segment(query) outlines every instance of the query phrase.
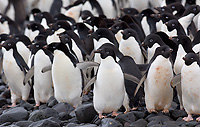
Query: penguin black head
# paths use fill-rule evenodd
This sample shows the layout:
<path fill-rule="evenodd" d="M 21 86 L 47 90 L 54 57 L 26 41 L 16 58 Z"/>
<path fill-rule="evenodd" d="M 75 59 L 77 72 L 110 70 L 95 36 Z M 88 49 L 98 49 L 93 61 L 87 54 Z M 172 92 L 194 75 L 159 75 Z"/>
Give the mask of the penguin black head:
<path fill-rule="evenodd" d="M 183 13 L 185 11 L 185 7 L 179 2 L 174 2 L 176 3 L 168 4 L 170 5 L 166 6 L 172 10 L 172 12 L 177 11 L 177 13 Z M 180 12 L 181 11 L 183 12 Z"/>
<path fill-rule="evenodd" d="M 169 58 L 171 55 L 172 50 L 173 51 L 169 46 L 165 45 L 162 46 L 157 48 L 156 47 L 155 54 L 156 56 L 161 55 L 166 58 Z"/>
<path fill-rule="evenodd" d="M 196 4 L 196 0 L 186 0 L 186 3 L 190 5 L 195 5 Z"/>
<path fill-rule="evenodd" d="M 91 18 L 95 16 L 89 11 L 87 10 L 83 10 L 85 11 L 81 11 L 80 16 L 82 19 L 82 20 L 86 20 Z"/>
<path fill-rule="evenodd" d="M 128 24 L 126 22 L 122 21 L 120 22 L 118 22 L 112 25 L 110 28 L 111 31 L 116 34 L 119 30 L 124 30 L 122 29 L 130 28 Z"/>
<path fill-rule="evenodd" d="M 159 35 L 153 33 L 149 35 L 148 35 L 142 43 L 142 46 L 148 46 L 150 48 L 156 43 L 158 43 L 160 45 L 164 45 L 164 43 Z"/>
<path fill-rule="evenodd" d="M 72 46 L 72 41 L 70 36 L 67 34 L 60 34 L 59 37 L 60 41 L 65 44 L 71 44 Z"/>
<path fill-rule="evenodd" d="M 151 15 L 151 14 L 155 14 L 156 13 L 152 10 L 150 9 L 146 9 L 144 10 L 139 14 L 143 17 L 146 16 L 147 16 L 147 17 Z"/>
<path fill-rule="evenodd" d="M 44 28 L 41 24 L 34 21 L 32 21 L 27 24 L 27 28 L 32 30 L 33 31 L 39 30 L 43 30 Z"/>
<path fill-rule="evenodd" d="M 126 40 L 130 37 L 132 36 L 133 37 L 138 41 L 139 41 L 138 35 L 137 35 L 136 31 L 130 28 L 126 28 L 128 29 L 124 29 L 122 33 L 124 41 L 125 40 Z"/>
<path fill-rule="evenodd" d="M 183 61 L 184 60 L 186 65 L 188 66 L 192 64 L 193 62 L 197 62 L 199 66 L 199 62 L 200 63 L 198 55 L 194 53 L 188 53 L 183 57 Z"/>
<path fill-rule="evenodd" d="M 31 10 L 31 12 L 33 15 L 37 15 L 36 14 L 41 12 L 41 10 L 37 8 L 35 8 Z"/>
<path fill-rule="evenodd" d="M 178 28 L 180 25 L 177 19 L 171 19 L 173 20 L 169 20 L 169 21 L 165 23 L 169 31 L 173 31 L 174 29 L 178 29 Z"/>
<path fill-rule="evenodd" d="M 169 20 L 176 19 L 176 17 L 172 14 L 168 13 L 164 13 L 162 14 L 161 15 L 161 19 L 163 23 L 165 23 L 169 21 Z"/>
<path fill-rule="evenodd" d="M 38 41 L 38 42 L 32 44 L 27 47 L 31 50 L 31 53 L 34 54 L 39 50 L 44 48 L 43 47 L 48 43 L 42 41 Z"/>
<path fill-rule="evenodd" d="M 195 15 L 199 13 L 200 11 L 200 6 L 198 5 L 192 5 L 188 7 L 183 14 L 183 16 L 185 16 L 189 14 L 194 14 Z"/>
<path fill-rule="evenodd" d="M 115 51 L 114 47 L 115 49 L 114 45 L 107 43 L 105 44 L 104 44 L 94 52 L 96 53 L 100 53 L 101 58 L 104 59 L 109 56 L 113 57 L 113 58 L 116 62 L 116 56 Z"/>
<path fill-rule="evenodd" d="M 72 30 L 71 26 L 70 25 L 67 21 L 61 20 L 58 21 L 52 24 L 50 24 L 50 28 L 54 30 L 55 31 L 56 31 L 61 28 L 65 29 L 66 30 Z"/>
<path fill-rule="evenodd" d="M 2 45 L 1 43 L 1 47 L 3 47 L 8 51 L 11 49 L 16 47 L 16 40 L 14 39 L 10 39 L 6 40 Z"/>
<path fill-rule="evenodd" d="M 168 7 L 166 6 L 162 6 L 164 7 L 156 7 L 155 9 L 160 13 L 172 13 L 172 10 Z"/>
<path fill-rule="evenodd" d="M 74 19 L 61 13 L 58 14 L 53 17 L 54 21 L 55 22 L 59 20 L 63 20 L 68 21 L 72 24 L 75 24 L 76 23 Z"/>
<path fill-rule="evenodd" d="M 9 35 L 10 34 L 0 34 L 0 43 L 3 41 L 5 41 L 10 38 Z"/>
<path fill-rule="evenodd" d="M 37 13 L 34 15 L 36 20 L 39 21 L 41 21 L 41 19 L 45 18 L 47 22 L 47 24 L 53 23 L 53 19 L 50 13 L 48 12 L 39 12 L 41 13 Z"/>
<path fill-rule="evenodd" d="M 133 8 L 122 8 L 120 9 L 123 13 L 127 14 L 132 15 L 138 14 L 139 13 L 137 9 Z"/>
<path fill-rule="evenodd" d="M 8 16 L 4 15 L 2 15 L 2 18 L 1 16 L 0 21 L 2 24 L 6 21 L 8 22 L 8 24 L 13 22 Z"/>
<path fill-rule="evenodd" d="M 26 35 L 22 34 L 17 34 L 19 35 L 14 35 L 11 37 L 17 41 L 17 42 L 21 41 L 22 42 L 27 46 L 31 44 L 31 42 L 30 40 Z"/>

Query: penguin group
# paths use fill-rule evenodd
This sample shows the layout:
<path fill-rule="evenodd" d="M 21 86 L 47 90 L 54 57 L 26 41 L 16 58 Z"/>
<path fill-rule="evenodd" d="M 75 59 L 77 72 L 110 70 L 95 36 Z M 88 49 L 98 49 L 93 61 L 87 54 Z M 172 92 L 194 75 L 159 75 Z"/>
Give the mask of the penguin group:
<path fill-rule="evenodd" d="M 175 94 L 178 98 L 181 110 L 185 110 L 188 116 L 183 118 L 184 122 L 193 120 L 192 115 L 200 115 L 199 107 L 200 103 L 199 98 L 200 86 L 198 86 L 200 79 L 198 76 L 200 72 L 200 58 L 199 54 L 200 50 L 200 4 L 199 0 L 95 0 L 53 0 L 23 1 L 19 0 L 20 4 L 15 1 L 5 1 L 0 2 L 2 6 L 0 16 L 0 39 L 1 77 L 6 76 L 4 82 L 10 90 L 11 96 L 11 107 L 16 106 L 19 100 L 27 101 L 32 92 L 34 98 L 36 107 L 42 103 L 46 103 L 51 96 L 54 96 L 58 102 L 66 102 L 76 108 L 82 104 L 82 96 L 89 92 L 93 92 L 93 102 L 94 108 L 99 115 L 100 120 L 105 117 L 107 113 L 112 113 L 112 116 L 118 116 L 118 110 L 124 107 L 124 114 L 141 106 L 145 106 L 149 113 L 156 113 L 160 111 L 164 113 L 168 113 L 173 101 Z M 20 18 L 20 13 L 24 7 L 24 10 Z M 195 120 L 200 121 L 200 116 Z"/>

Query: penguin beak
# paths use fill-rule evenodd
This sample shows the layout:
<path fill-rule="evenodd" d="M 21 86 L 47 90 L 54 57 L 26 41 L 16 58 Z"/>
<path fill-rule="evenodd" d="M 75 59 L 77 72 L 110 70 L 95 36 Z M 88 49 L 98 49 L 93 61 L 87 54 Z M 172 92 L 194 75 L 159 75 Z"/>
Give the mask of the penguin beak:
<path fill-rule="evenodd" d="M 124 11 L 124 8 L 120 8 L 121 11 Z"/>
<path fill-rule="evenodd" d="M 145 44 L 144 41 L 143 43 L 142 41 L 141 46 L 143 46 L 144 48 Z"/>
<path fill-rule="evenodd" d="M 44 46 L 43 45 L 43 49 L 47 49 L 48 47 L 48 45 Z"/>
<path fill-rule="evenodd" d="M 173 49 L 168 50 L 171 52 L 173 52 Z"/>
<path fill-rule="evenodd" d="M 98 49 L 93 52 L 95 53 L 101 53 L 102 50 L 100 49 Z"/>
<path fill-rule="evenodd" d="M 168 22 L 166 22 L 165 25 L 168 25 Z"/>
<path fill-rule="evenodd" d="M 185 57 L 182 58 L 185 62 L 186 58 Z"/>

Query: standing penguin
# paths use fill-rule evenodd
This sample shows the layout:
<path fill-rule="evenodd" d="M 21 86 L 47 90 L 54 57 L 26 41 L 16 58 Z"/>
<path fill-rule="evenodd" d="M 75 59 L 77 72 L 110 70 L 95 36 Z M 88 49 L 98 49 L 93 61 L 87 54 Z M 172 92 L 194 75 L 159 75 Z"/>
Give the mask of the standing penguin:
<path fill-rule="evenodd" d="M 38 41 L 31 45 L 29 47 L 31 51 L 31 57 L 29 60 L 29 61 L 32 65 L 31 66 L 30 72 L 33 76 L 34 74 L 34 83 L 33 87 L 34 91 L 34 97 L 36 104 L 35 106 L 40 106 L 40 102 L 46 103 L 48 99 L 52 96 L 53 96 L 53 90 L 52 86 L 53 86 L 52 80 L 51 71 L 45 72 L 47 73 L 42 73 L 42 71 L 41 71 L 44 67 L 49 66 L 51 65 L 53 61 L 53 57 L 52 53 L 48 50 L 43 48 L 46 44 L 44 39 L 41 36 L 42 40 Z M 28 71 L 27 76 L 29 73 Z"/>
<path fill-rule="evenodd" d="M 199 107 L 200 103 L 199 98 L 199 84 L 200 80 L 199 76 L 200 70 L 200 61 L 198 55 L 194 53 L 188 53 L 183 58 L 185 62 L 181 70 L 181 83 L 183 104 L 184 108 L 188 115 L 188 116 L 183 118 L 184 121 L 189 121 L 193 120 L 192 115 L 193 114 L 199 115 L 200 113 Z M 199 116 L 196 120 L 196 121 L 200 121 L 200 117 Z"/>
<path fill-rule="evenodd" d="M 7 39 L 2 45 L 3 48 L 5 48 L 5 51 L 3 57 L 3 67 L 6 78 L 8 82 L 8 84 L 11 90 L 11 98 L 12 106 L 15 106 L 17 102 L 17 101 L 21 99 L 25 101 L 28 99 L 30 91 L 30 86 L 28 85 L 23 85 L 24 74 L 29 70 L 29 68 L 26 63 L 24 59 L 18 50 L 19 50 L 16 45 L 17 41 L 18 40 L 12 39 Z"/>
<path fill-rule="evenodd" d="M 99 118 L 103 118 L 106 117 L 101 114 L 103 113 L 107 113 L 114 112 L 111 114 L 115 116 L 119 114 L 116 113 L 123 103 L 125 92 L 124 82 L 124 78 L 122 70 L 118 63 L 116 63 L 116 55 L 114 50 L 112 47 L 108 47 L 104 48 L 100 47 L 100 48 L 94 52 L 96 53 L 100 53 L 101 58 L 101 63 L 98 69 L 97 75 L 96 77 L 96 81 L 94 85 L 94 89 L 93 93 L 94 93 L 93 101 L 95 110 L 98 112 L 99 116 Z"/>
<path fill-rule="evenodd" d="M 65 44 L 61 42 L 62 43 L 52 43 L 48 45 L 47 46 L 46 48 L 52 52 L 53 54 L 54 52 L 54 57 L 52 67 L 52 78 L 54 86 L 54 95 L 58 102 L 66 102 L 70 104 L 75 108 L 81 104 L 82 100 L 81 96 L 82 90 L 82 78 L 80 69 L 76 67 L 76 62 L 77 64 L 78 60 L 73 54 L 71 54 L 68 48 Z"/>
<path fill-rule="evenodd" d="M 154 55 L 151 60 L 148 68 L 147 71 L 144 76 L 146 76 L 146 79 L 144 83 L 145 99 L 146 107 L 148 111 L 148 112 L 153 113 L 151 112 L 156 112 L 160 110 L 161 110 L 165 113 L 169 112 L 169 109 L 171 105 L 173 98 L 173 90 L 170 85 L 170 82 L 173 77 L 173 74 L 172 65 L 169 59 L 170 59 L 170 57 L 172 49 L 171 50 L 168 46 L 164 45 L 165 46 L 158 47 L 156 50 Z"/>

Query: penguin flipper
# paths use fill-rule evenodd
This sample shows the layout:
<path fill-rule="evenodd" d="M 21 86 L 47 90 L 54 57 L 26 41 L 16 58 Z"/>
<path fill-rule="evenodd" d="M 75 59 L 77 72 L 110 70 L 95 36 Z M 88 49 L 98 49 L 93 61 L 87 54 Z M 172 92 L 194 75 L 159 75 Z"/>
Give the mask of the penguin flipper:
<path fill-rule="evenodd" d="M 147 73 L 145 73 L 139 82 L 134 93 L 134 95 L 135 97 L 139 89 L 142 85 L 142 84 L 147 77 Z"/>
<path fill-rule="evenodd" d="M 85 62 L 81 62 L 76 64 L 77 68 L 81 69 L 81 70 L 93 67 L 96 67 L 97 66 L 98 68 L 99 64 L 100 63 L 89 61 Z"/>
<path fill-rule="evenodd" d="M 147 52 L 144 48 L 144 47 L 141 46 L 142 53 L 145 59 L 148 60 Z"/>
<path fill-rule="evenodd" d="M 83 90 L 83 93 L 87 91 L 87 90 L 91 85 L 95 83 L 97 77 L 95 75 L 85 86 Z"/>
<path fill-rule="evenodd" d="M 34 66 L 32 66 L 32 67 L 26 74 L 23 81 L 23 83 L 25 86 L 32 77 L 33 77 L 34 73 Z"/>
<path fill-rule="evenodd" d="M 125 73 L 124 74 L 124 78 L 127 80 L 129 80 L 137 84 L 141 81 L 136 77 L 132 75 Z"/>
<path fill-rule="evenodd" d="M 52 66 L 53 65 L 50 65 L 45 67 L 40 71 L 43 73 L 44 73 L 51 70 Z"/>
<path fill-rule="evenodd" d="M 178 85 L 181 81 L 181 73 L 180 73 L 175 76 L 173 78 L 170 83 L 171 87 L 173 88 Z"/>

